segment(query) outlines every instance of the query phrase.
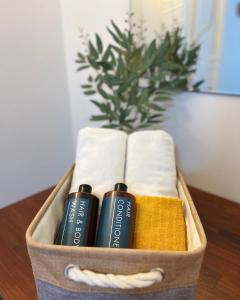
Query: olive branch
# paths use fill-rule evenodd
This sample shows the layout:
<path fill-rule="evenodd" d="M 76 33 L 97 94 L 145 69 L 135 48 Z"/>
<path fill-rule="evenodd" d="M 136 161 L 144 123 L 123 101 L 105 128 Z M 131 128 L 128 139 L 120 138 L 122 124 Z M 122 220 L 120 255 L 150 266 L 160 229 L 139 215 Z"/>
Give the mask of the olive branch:
<path fill-rule="evenodd" d="M 85 38 L 85 43 L 87 46 L 86 53 L 78 52 L 76 62 L 79 66 L 77 71 L 81 71 L 85 69 L 89 69 L 93 70 L 94 75 L 89 75 L 86 83 L 81 85 L 85 95 L 90 96 L 93 104 L 99 109 L 100 114 L 91 116 L 91 121 L 106 121 L 102 127 L 109 128 L 116 128 L 129 132 L 159 124 L 164 120 L 164 113 L 172 99 L 174 93 L 189 89 L 198 90 L 203 80 L 197 82 L 189 87 L 189 79 L 192 74 L 196 72 L 196 67 L 199 55 L 200 45 L 194 45 L 187 47 L 184 36 L 183 38 L 180 28 L 175 28 L 172 32 L 166 31 L 162 38 L 153 39 L 150 43 L 146 43 L 143 39 L 136 39 L 136 35 L 132 29 L 122 30 L 112 20 L 110 25 L 107 29 L 113 41 L 105 47 L 100 36 L 96 33 L 94 42 Z"/>

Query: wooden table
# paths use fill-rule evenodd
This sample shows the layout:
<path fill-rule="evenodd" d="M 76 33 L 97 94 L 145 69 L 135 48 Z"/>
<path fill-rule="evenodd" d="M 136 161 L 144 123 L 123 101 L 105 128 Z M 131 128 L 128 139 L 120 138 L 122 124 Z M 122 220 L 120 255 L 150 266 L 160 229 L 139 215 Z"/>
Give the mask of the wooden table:
<path fill-rule="evenodd" d="M 207 250 L 201 274 L 197 291 L 197 300 L 240 300 L 240 205 L 200 191 L 192 188 L 189 188 L 206 231 L 208 242 Z M 0 294 L 7 300 L 32 300 L 36 299 L 36 291 L 30 261 L 27 252 L 25 240 L 25 232 L 29 224 L 45 200 L 52 189 L 49 189 L 45 191 L 5 208 L 0 211 Z"/>
<path fill-rule="evenodd" d="M 0 293 L 4 298 L 6 300 L 32 300 L 37 299 L 36 291 L 30 261 L 27 251 L 25 239 L 25 232 L 31 221 L 50 193 L 52 189 L 50 189 L 16 203 L 1 210 L 0 215 L 0 239 L 1 243 L 0 250 Z"/>

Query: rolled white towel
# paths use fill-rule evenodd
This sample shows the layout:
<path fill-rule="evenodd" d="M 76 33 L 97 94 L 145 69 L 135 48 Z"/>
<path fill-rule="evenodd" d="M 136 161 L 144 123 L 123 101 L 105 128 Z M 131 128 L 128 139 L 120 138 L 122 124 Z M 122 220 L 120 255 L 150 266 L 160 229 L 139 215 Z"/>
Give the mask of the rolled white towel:
<path fill-rule="evenodd" d="M 98 197 L 101 201 L 104 193 L 113 189 L 116 182 L 122 182 L 124 179 L 124 172 L 126 151 L 127 139 L 127 134 L 121 131 L 111 129 L 93 128 L 86 127 L 86 128 L 80 130 L 78 134 L 78 138 L 76 154 L 75 169 L 74 169 L 70 192 L 77 192 L 80 184 L 89 184 L 93 187 L 92 193 Z"/>
<path fill-rule="evenodd" d="M 126 172 L 125 181 L 128 186 L 129 193 L 131 193 L 146 195 L 156 195 L 173 197 L 177 197 L 178 195 L 176 187 L 177 180 L 175 158 L 174 143 L 172 137 L 167 132 L 160 130 L 154 130 L 152 131 L 141 131 L 130 134 L 128 138 Z"/>

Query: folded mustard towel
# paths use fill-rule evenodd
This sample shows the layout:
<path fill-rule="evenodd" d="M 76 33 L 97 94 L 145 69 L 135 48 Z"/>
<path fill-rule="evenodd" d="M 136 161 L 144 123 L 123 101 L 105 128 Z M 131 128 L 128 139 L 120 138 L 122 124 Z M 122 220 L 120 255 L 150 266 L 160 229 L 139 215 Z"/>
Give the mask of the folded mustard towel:
<path fill-rule="evenodd" d="M 187 249 L 185 222 L 183 213 L 182 200 L 176 198 L 149 196 L 136 196 L 136 217 L 133 241 L 135 249 L 141 249 L 168 250 L 183 251 Z"/>

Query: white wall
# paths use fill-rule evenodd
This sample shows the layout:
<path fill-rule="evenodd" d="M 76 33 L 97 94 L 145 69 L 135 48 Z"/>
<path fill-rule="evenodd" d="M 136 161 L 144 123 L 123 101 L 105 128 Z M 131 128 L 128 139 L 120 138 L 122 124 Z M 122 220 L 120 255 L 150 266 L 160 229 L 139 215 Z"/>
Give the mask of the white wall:
<path fill-rule="evenodd" d="M 72 132 L 64 63 L 60 9 L 59 1 L 55 0 L 48 1 L 26 0 L 19 1 L 5 0 L 0 0 L 1 19 L 0 24 L 0 109 L 0 207 L 42 190 L 56 183 L 73 160 Z"/>
<path fill-rule="evenodd" d="M 81 28 L 93 38 L 96 31 L 103 38 L 106 43 L 109 39 L 109 35 L 106 30 L 106 26 L 110 24 L 110 20 L 112 19 L 121 26 L 127 26 L 123 23 L 126 18 L 126 14 L 129 10 L 129 0 L 101 0 L 103 1 L 91 0 L 86 1 L 84 0 L 73 1 L 65 0 L 61 0 L 62 14 L 63 22 L 64 42 L 66 57 L 68 81 L 70 95 L 71 107 L 73 122 L 73 131 L 74 139 L 75 143 L 78 129 L 89 124 L 93 127 L 94 123 L 89 122 L 90 115 L 97 111 L 89 100 L 89 97 L 84 96 L 81 90 L 80 85 L 84 83 L 86 79 L 88 71 L 84 72 L 75 72 L 78 66 L 75 62 L 77 51 L 82 51 L 83 48 L 79 38 Z M 95 123 L 96 126 L 99 126 L 99 123 Z"/>
<path fill-rule="evenodd" d="M 240 186 L 239 182 L 240 174 L 240 161 L 239 157 L 240 149 L 240 97 L 232 96 L 195 93 L 184 93 L 175 99 L 174 104 L 169 110 L 168 114 L 169 118 L 164 127 L 173 135 L 176 143 L 178 163 L 180 170 L 184 173 L 187 183 L 198 188 L 226 198 L 235 201 L 240 202 Z"/>

